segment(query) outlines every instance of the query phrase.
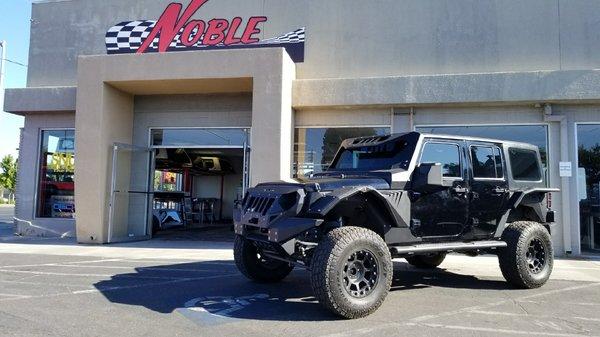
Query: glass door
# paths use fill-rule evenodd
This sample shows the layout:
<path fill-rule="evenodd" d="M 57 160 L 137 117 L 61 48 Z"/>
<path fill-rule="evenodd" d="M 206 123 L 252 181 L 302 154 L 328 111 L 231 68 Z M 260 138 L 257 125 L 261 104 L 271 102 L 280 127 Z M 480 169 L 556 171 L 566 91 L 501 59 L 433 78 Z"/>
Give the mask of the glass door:
<path fill-rule="evenodd" d="M 243 154 L 242 183 L 242 199 L 250 185 L 250 148 L 248 145 L 248 141 L 244 142 L 243 150 Z"/>
<path fill-rule="evenodd" d="M 580 225 L 580 238 L 582 251 L 586 253 L 600 253 L 600 148 L 600 124 L 579 124 L 577 127 L 578 151 L 578 167 L 577 172 Z"/>
<path fill-rule="evenodd" d="M 151 217 L 151 205 L 153 190 L 153 185 L 152 181 L 154 169 L 154 153 L 151 149 L 125 144 L 115 143 L 113 147 L 113 153 L 111 189 L 109 208 L 109 228 L 108 243 L 149 239 L 149 224 Z"/>

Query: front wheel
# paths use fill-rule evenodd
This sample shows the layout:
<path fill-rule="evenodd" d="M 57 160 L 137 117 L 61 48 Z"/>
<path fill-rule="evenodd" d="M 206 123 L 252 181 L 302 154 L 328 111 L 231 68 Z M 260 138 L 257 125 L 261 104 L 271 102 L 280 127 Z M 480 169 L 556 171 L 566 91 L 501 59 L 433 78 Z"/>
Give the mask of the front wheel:
<path fill-rule="evenodd" d="M 383 239 L 373 231 L 364 228 L 354 227 L 340 227 L 332 230 L 324 237 L 315 250 L 311 265 L 311 283 L 315 296 L 323 306 L 337 315 L 347 318 L 357 318 L 369 315 L 380 307 L 388 293 L 391 286 L 393 274 L 393 266 L 390 253 Z"/>
<path fill-rule="evenodd" d="M 507 247 L 501 248 L 498 252 L 500 268 L 504 277 L 508 282 L 517 287 L 526 289 L 537 288 L 545 284 L 550 277 L 553 267 L 553 249 L 550 235 L 546 229 L 540 224 L 536 222 L 526 221 L 521 221 L 510 224 L 504 231 L 501 238 L 507 243 Z"/>
<path fill-rule="evenodd" d="M 252 280 L 263 283 L 269 283 L 281 281 L 293 271 L 293 265 L 282 261 L 272 259 L 262 255 L 261 251 L 249 240 L 240 235 L 236 235 L 234 243 L 234 257 L 237 268 L 243 275 Z"/>

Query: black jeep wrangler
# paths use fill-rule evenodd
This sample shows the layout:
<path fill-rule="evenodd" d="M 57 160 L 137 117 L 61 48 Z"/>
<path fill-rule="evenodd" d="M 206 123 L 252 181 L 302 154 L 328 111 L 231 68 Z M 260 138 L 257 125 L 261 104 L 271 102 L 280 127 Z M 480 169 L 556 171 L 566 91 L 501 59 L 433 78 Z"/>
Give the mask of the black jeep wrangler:
<path fill-rule="evenodd" d="M 416 268 L 434 268 L 441 264 L 448 252 L 458 252 L 470 255 L 498 254 L 501 272 L 509 283 L 521 288 L 541 287 L 548 279 L 553 267 L 553 249 L 550 234 L 555 215 L 547 203 L 548 193 L 559 191 L 546 187 L 539 149 L 529 144 L 487 139 L 412 133 L 345 139 L 327 171 L 313 176 L 304 183 L 262 183 L 249 190 L 234 212 L 236 238 L 234 252 L 236 265 L 245 276 L 258 282 L 276 282 L 286 277 L 296 265 L 309 269 L 312 288 L 320 303 L 336 314 L 348 318 L 363 317 L 375 311 L 383 302 L 391 286 L 393 274 L 392 258 L 404 258 Z"/>

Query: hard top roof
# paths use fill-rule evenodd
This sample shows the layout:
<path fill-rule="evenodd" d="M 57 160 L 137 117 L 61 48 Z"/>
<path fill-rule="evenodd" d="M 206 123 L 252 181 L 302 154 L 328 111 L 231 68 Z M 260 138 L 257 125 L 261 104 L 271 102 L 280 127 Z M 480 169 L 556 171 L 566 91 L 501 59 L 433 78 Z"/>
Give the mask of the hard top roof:
<path fill-rule="evenodd" d="M 506 144 L 511 146 L 529 148 L 538 148 L 535 145 L 528 143 L 488 138 L 454 135 L 423 133 L 414 131 L 413 132 L 403 133 L 397 133 L 381 136 L 371 136 L 351 138 L 344 141 L 343 145 L 346 147 L 352 147 L 373 146 L 384 143 L 397 138 L 407 135 L 418 135 L 424 138 L 432 138 L 454 140 L 463 140 L 475 142 L 498 143 Z"/>

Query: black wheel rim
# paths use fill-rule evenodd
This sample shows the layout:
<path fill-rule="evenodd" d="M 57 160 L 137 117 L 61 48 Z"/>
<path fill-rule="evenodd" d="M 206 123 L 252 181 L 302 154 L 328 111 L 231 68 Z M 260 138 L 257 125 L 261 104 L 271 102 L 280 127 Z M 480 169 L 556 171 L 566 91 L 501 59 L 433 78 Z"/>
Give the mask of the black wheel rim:
<path fill-rule="evenodd" d="M 546 248 L 543 242 L 539 238 L 535 238 L 530 241 L 526 255 L 527 262 L 529 270 L 534 274 L 537 274 L 543 271 L 547 263 Z"/>
<path fill-rule="evenodd" d="M 350 296 L 357 298 L 362 298 L 368 296 L 373 292 L 377 285 L 379 274 L 378 262 L 373 253 L 367 250 L 359 250 L 350 254 L 346 260 L 342 272 L 342 279 L 345 289 Z"/>

